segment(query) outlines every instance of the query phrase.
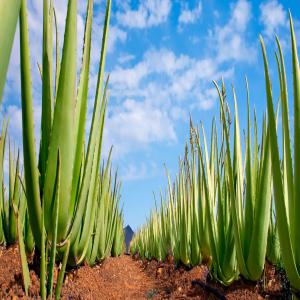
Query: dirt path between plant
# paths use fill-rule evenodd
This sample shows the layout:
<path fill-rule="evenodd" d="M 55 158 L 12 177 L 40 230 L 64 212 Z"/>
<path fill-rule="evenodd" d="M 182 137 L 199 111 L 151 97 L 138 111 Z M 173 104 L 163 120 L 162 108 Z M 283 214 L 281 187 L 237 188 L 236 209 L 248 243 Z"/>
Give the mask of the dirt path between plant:
<path fill-rule="evenodd" d="M 63 289 L 62 297 L 81 299 L 126 299 L 130 300 L 151 298 L 157 284 L 156 280 L 146 275 L 140 267 L 139 262 L 135 261 L 129 256 L 124 255 L 117 258 L 108 258 L 103 263 L 91 268 L 87 266 L 83 266 L 77 270 L 72 272 L 66 276 L 65 285 Z"/>

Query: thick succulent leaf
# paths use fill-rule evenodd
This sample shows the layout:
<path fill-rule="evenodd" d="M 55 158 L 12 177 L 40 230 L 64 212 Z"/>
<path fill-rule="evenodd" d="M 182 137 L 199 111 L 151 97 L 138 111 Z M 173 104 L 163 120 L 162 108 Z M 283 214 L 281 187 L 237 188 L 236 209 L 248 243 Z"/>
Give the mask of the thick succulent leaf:
<path fill-rule="evenodd" d="M 57 159 L 57 164 L 55 180 L 55 187 L 54 204 L 54 218 L 55 216 L 54 223 L 54 230 L 51 242 L 51 249 L 50 260 L 48 270 L 47 291 L 47 297 L 53 298 L 52 297 L 53 282 L 54 276 L 54 270 L 56 255 L 57 242 L 58 220 L 59 211 L 60 197 L 59 199 L 60 191 L 60 154 L 58 150 Z"/>
<path fill-rule="evenodd" d="M 41 127 L 41 137 L 40 144 L 39 161 L 40 183 L 43 188 L 44 184 L 46 170 L 46 166 L 48 157 L 48 152 L 50 140 L 52 121 L 52 106 L 53 99 L 52 90 L 53 86 L 52 82 L 52 78 L 53 36 L 52 31 L 53 15 L 52 13 L 53 9 L 52 4 L 52 0 L 49 8 L 49 0 L 43 0 L 43 45 L 42 58 L 43 62 L 42 67 L 42 104 Z"/>
<path fill-rule="evenodd" d="M 41 240 L 42 225 L 41 222 L 41 208 L 40 193 L 38 173 L 37 163 L 35 149 L 35 145 L 33 117 L 33 106 L 31 85 L 30 62 L 28 28 L 27 15 L 26 0 L 21 0 L 20 21 L 20 51 L 21 81 L 22 115 L 22 128 L 23 144 L 24 166 L 24 170 L 26 187 L 27 201 L 30 223 L 36 243 L 39 247 Z"/>
<path fill-rule="evenodd" d="M 77 24 L 77 0 L 69 0 L 66 22 L 63 50 L 58 89 L 55 106 L 52 129 L 45 180 L 44 191 L 45 210 L 47 213 L 45 216 L 45 224 L 49 237 L 52 237 L 54 228 L 53 223 L 55 214 L 53 201 L 55 192 L 55 177 L 57 165 L 57 153 L 59 148 L 61 161 L 60 192 L 60 202 L 57 238 L 58 242 L 64 241 L 67 235 L 73 214 L 72 210 L 73 206 L 71 202 L 71 193 L 73 169 L 74 157 L 74 123 L 76 80 L 76 71 Z"/>
<path fill-rule="evenodd" d="M 297 269 L 293 247 L 291 241 L 291 234 L 288 221 L 287 210 L 285 203 L 283 189 L 283 184 L 281 174 L 280 158 L 279 154 L 277 137 L 275 116 L 273 106 L 273 99 L 267 59 L 264 43 L 261 37 L 261 44 L 264 62 L 265 77 L 267 101 L 268 115 L 270 130 L 270 141 L 272 161 L 272 167 L 274 194 L 279 237 L 280 241 L 283 262 L 292 285 L 298 289 L 300 286 L 300 275 Z"/>
<path fill-rule="evenodd" d="M 75 149 L 74 164 L 73 176 L 72 187 L 72 204 L 75 205 L 75 196 L 76 198 L 78 179 L 80 174 L 80 170 L 82 163 L 82 156 L 84 149 L 84 141 L 85 133 L 86 117 L 88 98 L 88 92 L 89 72 L 90 64 L 91 42 L 92 25 L 93 9 L 93 0 L 89 0 L 87 4 L 87 10 L 85 26 L 84 44 L 83 51 L 83 55 L 80 79 L 78 90 L 76 106 L 75 115 L 75 129 L 74 133 L 75 143 L 76 151 Z"/>
<path fill-rule="evenodd" d="M 23 205 L 19 211 L 18 207 L 14 205 L 14 211 L 17 221 L 18 241 L 20 257 L 21 262 L 22 272 L 23 284 L 25 292 L 25 295 L 28 296 L 28 291 L 31 284 L 31 282 L 29 270 L 25 249 L 24 239 L 23 234 L 23 230 L 22 221 L 20 217 L 25 206 Z"/>
<path fill-rule="evenodd" d="M 300 209 L 300 200 L 299 202 L 300 188 L 299 182 L 300 174 L 300 116 L 300 73 L 299 66 L 298 53 L 293 23 L 291 15 L 290 16 L 290 26 L 292 46 L 293 77 L 293 83 L 294 105 L 294 199 L 290 201 L 294 208 L 294 216 L 292 217 L 294 229 L 292 233 L 294 236 L 294 251 L 295 255 L 296 263 L 298 267 L 298 273 L 300 268 L 300 230 L 298 230 L 300 224 L 300 220 L 298 216 Z M 291 172 L 291 170 L 288 171 Z"/>
<path fill-rule="evenodd" d="M 247 132 L 246 155 L 246 196 L 245 203 L 244 218 L 245 222 L 244 226 L 245 230 L 244 237 L 244 245 L 245 257 L 248 257 L 248 252 L 250 248 L 250 242 L 251 240 L 254 217 L 254 199 L 253 176 L 253 171 L 251 162 L 252 158 L 251 139 L 251 131 L 250 108 L 250 99 L 249 95 L 248 82 L 246 78 L 247 98 Z"/>
<path fill-rule="evenodd" d="M 233 169 L 231 165 L 231 160 L 230 141 L 228 129 L 226 123 L 226 118 L 224 104 L 224 100 L 219 88 L 217 84 L 214 82 L 217 89 L 220 101 L 221 111 L 221 116 L 222 120 L 226 146 L 226 158 L 227 162 L 226 165 L 228 169 L 227 172 L 228 180 L 229 187 L 228 185 L 230 196 L 229 194 L 230 200 L 233 223 L 234 237 L 235 241 L 235 245 L 237 253 L 237 258 L 238 264 L 240 271 L 244 274 L 248 274 L 243 254 L 242 247 L 242 236 L 239 219 L 239 212 L 234 185 L 234 176 Z"/>
<path fill-rule="evenodd" d="M 249 243 L 249 254 L 247 258 L 247 266 L 250 276 L 250 280 L 258 280 L 262 273 L 264 268 L 267 244 L 268 232 L 270 219 L 271 203 L 271 156 L 269 155 L 270 151 L 270 138 L 269 129 L 267 129 L 266 143 L 264 149 L 264 154 L 261 161 L 262 165 L 262 170 L 261 179 L 259 185 L 259 189 L 255 201 L 255 210 L 252 235 L 249 237 L 251 239 L 251 243 Z"/>
<path fill-rule="evenodd" d="M 0 0 L 0 10 L 1 14 L 0 23 L 0 43 L 1 47 L 0 52 L 0 104 L 1 104 L 3 92 L 6 80 L 6 75 L 9 63 L 12 48 L 16 29 L 20 8 L 21 0 Z"/>

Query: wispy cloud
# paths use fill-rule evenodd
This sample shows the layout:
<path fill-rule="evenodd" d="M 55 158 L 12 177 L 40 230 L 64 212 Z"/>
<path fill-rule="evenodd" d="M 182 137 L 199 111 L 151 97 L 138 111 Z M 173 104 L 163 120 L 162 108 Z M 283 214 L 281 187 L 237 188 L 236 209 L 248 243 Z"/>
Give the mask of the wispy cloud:
<path fill-rule="evenodd" d="M 158 25 L 166 21 L 168 17 L 171 10 L 171 0 L 146 0 L 144 1 L 140 1 L 137 9 L 132 9 L 128 4 L 123 12 L 117 12 L 116 16 L 119 23 L 123 26 L 133 28 L 146 28 Z"/>
<path fill-rule="evenodd" d="M 108 41 L 108 52 L 114 52 L 116 44 L 119 42 L 123 43 L 126 41 L 127 37 L 127 32 L 119 28 L 118 26 L 114 25 L 115 26 L 110 26 L 109 30 Z"/>
<path fill-rule="evenodd" d="M 111 72 L 111 99 L 118 104 L 110 110 L 107 122 L 107 140 L 124 154 L 135 150 L 142 149 L 152 144 L 159 143 L 172 143 L 177 140 L 176 127 L 179 120 L 187 121 L 190 109 L 205 110 L 211 109 L 218 97 L 211 84 L 211 80 L 232 76 L 233 72 L 232 68 L 223 68 L 211 58 L 198 59 L 182 54 L 177 55 L 172 51 L 166 48 L 158 49 L 153 48 L 145 52 L 142 59 L 129 67 L 116 66 Z"/>
<path fill-rule="evenodd" d="M 217 55 L 217 60 L 220 62 L 231 61 L 229 60 L 251 62 L 255 60 L 256 56 L 256 48 L 248 42 L 247 35 L 247 27 L 251 19 L 252 14 L 251 9 L 251 3 L 246 0 L 238 0 L 231 8 L 231 14 L 227 23 L 220 25 L 216 26 L 213 31 L 210 32 L 210 42 L 213 48 L 216 49 Z"/>
<path fill-rule="evenodd" d="M 179 26 L 180 29 L 182 25 L 195 23 L 200 17 L 202 12 L 202 3 L 200 0 L 199 2 L 194 8 L 190 9 L 189 8 L 187 4 L 182 7 L 178 20 Z"/>
<path fill-rule="evenodd" d="M 119 105 L 111 108 L 108 115 L 104 134 L 105 146 L 107 149 L 113 143 L 115 155 L 119 157 L 129 153 L 133 153 L 139 150 L 147 148 L 151 144 L 156 143 L 167 142 L 171 143 L 176 142 L 177 138 L 174 125 L 171 121 L 167 111 L 162 110 L 158 107 L 152 105 L 151 103 L 143 102 L 128 98 Z"/>
<path fill-rule="evenodd" d="M 124 167 L 120 170 L 122 179 L 124 181 L 138 181 L 147 179 L 155 177 L 161 175 L 158 166 L 153 162 L 142 162 L 140 163 L 132 163 L 124 164 Z"/>
<path fill-rule="evenodd" d="M 118 58 L 118 62 L 121 64 L 124 64 L 129 62 L 133 60 L 136 57 L 132 54 L 126 53 L 121 53 Z"/>
<path fill-rule="evenodd" d="M 260 4 L 260 22 L 263 24 L 264 28 L 264 33 L 268 38 L 272 38 L 276 34 L 278 29 L 282 27 L 288 27 L 288 23 L 287 14 L 282 4 L 278 3 L 278 1 L 276 0 L 270 0 Z"/>

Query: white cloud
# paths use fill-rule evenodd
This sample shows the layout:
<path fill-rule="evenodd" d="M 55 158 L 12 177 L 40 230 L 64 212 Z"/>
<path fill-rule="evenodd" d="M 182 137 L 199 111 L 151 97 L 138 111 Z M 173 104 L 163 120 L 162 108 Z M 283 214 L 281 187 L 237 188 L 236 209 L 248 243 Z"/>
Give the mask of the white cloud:
<path fill-rule="evenodd" d="M 118 62 L 121 64 L 124 64 L 129 62 L 133 60 L 135 57 L 134 55 L 126 53 L 122 53 L 118 58 Z"/>
<path fill-rule="evenodd" d="M 204 110 L 208 110 L 212 108 L 216 101 L 217 98 L 218 100 L 218 95 L 216 90 L 213 86 L 212 88 L 206 89 L 202 95 L 201 94 L 202 101 L 198 104 L 200 108 Z"/>
<path fill-rule="evenodd" d="M 192 44 L 194 45 L 200 43 L 200 39 L 199 36 L 190 36 L 189 38 Z"/>
<path fill-rule="evenodd" d="M 115 145 L 114 150 L 116 156 L 118 156 L 144 148 L 151 143 L 163 142 L 175 142 L 177 138 L 176 135 L 174 125 L 170 120 L 168 113 L 146 102 L 142 102 L 131 99 L 126 99 L 122 104 L 111 109 L 106 122 L 105 132 L 104 133 L 105 147 L 108 148 L 111 144 Z"/>
<path fill-rule="evenodd" d="M 178 21 L 180 25 L 184 24 L 188 24 L 195 23 L 199 18 L 201 14 L 202 10 L 202 4 L 200 0 L 198 4 L 192 9 L 190 9 L 186 6 L 183 7 L 180 13 Z"/>
<path fill-rule="evenodd" d="M 156 164 L 147 162 L 144 162 L 140 163 L 134 163 L 124 164 L 123 168 L 119 171 L 121 171 L 121 175 L 122 181 L 134 181 L 147 179 L 155 177 L 160 173 Z"/>
<path fill-rule="evenodd" d="M 112 101 L 117 103 L 110 109 L 106 125 L 105 144 L 114 144 L 118 156 L 144 148 L 151 144 L 176 141 L 176 127 L 181 120 L 187 121 L 190 110 L 194 109 L 203 110 L 211 109 L 216 102 L 217 96 L 210 80 L 231 77 L 234 69 L 223 68 L 212 58 L 197 59 L 184 54 L 176 55 L 173 51 L 164 48 L 160 49 L 153 48 L 145 52 L 141 60 L 135 64 L 128 67 L 117 66 L 111 72 L 110 80 Z"/>
<path fill-rule="evenodd" d="M 246 0 L 238 0 L 234 7 L 233 8 L 231 17 L 230 21 L 230 25 L 235 25 L 235 29 L 239 31 L 244 32 L 251 18 L 251 3 Z"/>
<path fill-rule="evenodd" d="M 196 59 L 183 54 L 177 55 L 169 49 L 152 49 L 147 51 L 144 55 L 143 59 L 133 66 L 125 68 L 119 66 L 111 71 L 110 81 L 112 88 L 111 95 L 119 100 L 128 97 L 133 98 L 133 97 L 145 100 L 159 106 L 167 107 L 172 103 L 184 101 L 197 102 L 199 98 L 199 87 L 205 88 L 207 85 L 211 85 L 211 80 L 223 77 L 228 77 L 232 75 L 232 69 L 222 69 L 218 63 L 214 59 L 210 58 Z"/>
<path fill-rule="evenodd" d="M 247 27 L 251 18 L 251 4 L 246 0 L 238 0 L 235 4 L 231 9 L 231 15 L 228 23 L 221 26 L 216 26 L 214 30 L 210 34 L 210 41 L 212 46 L 217 52 L 217 59 L 219 62 L 223 62 L 231 60 L 239 61 L 243 61 L 250 62 L 254 60 L 256 56 L 256 48 L 250 45 L 247 40 Z"/>
<path fill-rule="evenodd" d="M 119 84 L 121 85 L 117 87 L 120 89 L 125 88 L 133 88 L 138 86 L 141 79 L 148 73 L 145 64 L 141 63 L 140 63 L 131 68 L 126 69 L 119 67 L 118 67 L 111 73 L 110 82 L 114 85 Z"/>
<path fill-rule="evenodd" d="M 136 28 L 146 28 L 158 25 L 166 21 L 171 10 L 171 0 L 146 0 L 144 1 L 140 1 L 137 9 L 132 9 L 131 7 L 127 6 L 124 12 L 117 12 L 116 16 L 119 23 L 125 27 Z"/>
<path fill-rule="evenodd" d="M 170 114 L 171 118 L 175 120 L 175 121 L 180 120 L 184 120 L 184 121 L 188 119 L 188 112 L 184 109 L 179 106 L 173 106 L 170 111 Z"/>
<path fill-rule="evenodd" d="M 194 91 L 204 82 L 206 83 L 215 78 L 219 78 L 221 76 L 218 69 L 219 67 L 212 59 L 208 58 L 206 59 L 192 60 L 188 69 L 184 73 L 177 76 L 173 82 L 171 87 L 172 93 L 175 96 L 179 99 L 184 99 L 189 92 Z"/>
<path fill-rule="evenodd" d="M 274 34 L 275 35 L 277 30 L 281 27 L 287 27 L 288 25 L 287 14 L 283 7 L 283 5 L 277 2 L 279 1 L 276 0 L 270 0 L 260 4 L 260 22 L 263 24 L 264 28 L 264 33 L 268 36 L 266 37 L 272 38 Z"/>
<path fill-rule="evenodd" d="M 160 73 L 164 73 L 170 76 L 176 71 L 184 69 L 190 62 L 189 57 L 184 55 L 176 56 L 173 52 L 166 49 L 162 49 L 158 50 L 151 49 L 144 54 L 143 60 L 139 62 L 131 68 L 126 68 L 118 67 L 114 69 L 111 73 L 111 82 L 113 86 L 117 86 L 118 89 L 130 89 L 138 87 L 143 79 L 154 73 L 158 74 Z"/>
<path fill-rule="evenodd" d="M 112 53 L 115 49 L 115 45 L 119 42 L 123 43 L 126 41 L 127 37 L 127 32 L 124 32 L 126 31 L 120 29 L 118 26 L 110 26 L 109 31 L 108 40 L 107 51 Z"/>

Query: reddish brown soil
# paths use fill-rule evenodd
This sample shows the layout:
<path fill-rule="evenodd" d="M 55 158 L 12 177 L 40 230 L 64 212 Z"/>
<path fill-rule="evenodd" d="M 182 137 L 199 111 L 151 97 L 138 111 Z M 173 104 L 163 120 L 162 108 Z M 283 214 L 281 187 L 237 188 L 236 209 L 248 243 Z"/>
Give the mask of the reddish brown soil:
<path fill-rule="evenodd" d="M 10 247 L 7 249 L 1 247 L 0 250 L 0 299 L 11 299 L 20 298 L 22 299 L 26 297 L 23 290 L 22 281 L 22 270 L 21 268 L 19 252 L 17 247 Z M 32 284 L 29 291 L 29 296 L 34 297 L 39 294 L 39 278 L 33 270 L 30 271 L 31 280 Z M 31 259 L 28 260 L 31 262 Z"/>
<path fill-rule="evenodd" d="M 75 270 L 68 270 L 65 278 L 65 282 L 62 291 L 62 299 L 97 299 L 102 300 L 123 299 L 134 300 L 147 298 L 148 293 L 155 289 L 157 282 L 154 278 L 147 276 L 139 266 L 139 262 L 135 261 L 129 256 L 124 255 L 117 258 L 107 258 L 104 262 L 93 267 L 83 266 Z M 32 263 L 32 259 L 29 259 L 30 263 L 31 286 L 29 292 L 29 298 L 25 297 L 22 285 L 22 275 L 18 247 L 11 247 L 7 249 L 0 248 L 0 299 L 23 299 L 38 298 L 39 292 L 39 281 L 37 269 Z"/>
<path fill-rule="evenodd" d="M 134 262 L 130 256 L 123 255 L 123 256 L 116 258 L 108 258 L 101 264 L 97 265 L 92 268 L 87 266 L 80 267 L 78 270 L 70 272 L 66 277 L 65 284 L 62 295 L 63 298 L 81 299 L 101 299 L 105 300 L 116 299 L 126 299 L 131 300 L 144 299 L 147 297 L 147 293 L 152 291 L 157 286 L 157 281 L 151 277 L 147 276 L 139 266 L 139 262 Z"/>
<path fill-rule="evenodd" d="M 83 266 L 75 270 L 68 270 L 62 292 L 62 299 L 101 299 L 99 300 L 117 299 L 211 299 L 234 299 L 288 299 L 282 287 L 282 281 L 279 276 L 275 271 L 274 267 L 267 265 L 266 271 L 262 281 L 258 283 L 254 283 L 243 280 L 239 280 L 229 287 L 225 288 L 211 279 L 207 267 L 203 266 L 196 267 L 190 270 L 183 267 L 175 268 L 174 264 L 170 263 L 163 264 L 155 261 L 145 262 L 124 255 L 118 258 L 109 258 L 102 263 L 93 267 Z M 27 299 L 24 294 L 22 286 L 22 276 L 18 248 L 16 247 L 11 247 L 7 249 L 0 248 L 0 299 Z M 37 299 L 39 292 L 39 284 L 38 271 L 30 259 L 30 271 L 32 284 L 29 291 L 29 299 Z M 198 283 L 192 284 L 195 279 Z"/>
<path fill-rule="evenodd" d="M 266 269 L 262 278 L 259 282 L 252 282 L 241 279 L 235 282 L 227 288 L 223 286 L 212 279 L 207 267 L 203 265 L 195 267 L 190 270 L 183 266 L 175 267 L 174 264 L 166 263 L 160 263 L 156 261 L 145 261 L 139 263 L 149 277 L 155 277 L 158 281 L 158 285 L 156 288 L 158 292 L 156 299 L 226 299 L 230 300 L 237 299 L 289 299 L 290 290 L 284 287 L 288 284 L 285 275 L 276 270 L 274 267 L 266 263 Z"/>

